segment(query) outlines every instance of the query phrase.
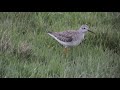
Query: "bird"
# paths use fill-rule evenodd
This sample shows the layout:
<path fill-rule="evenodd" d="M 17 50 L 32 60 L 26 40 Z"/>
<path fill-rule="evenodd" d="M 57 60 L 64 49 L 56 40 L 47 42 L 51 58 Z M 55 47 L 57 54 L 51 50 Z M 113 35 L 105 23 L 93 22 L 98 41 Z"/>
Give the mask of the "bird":
<path fill-rule="evenodd" d="M 64 49 L 65 53 L 67 52 L 67 48 L 70 47 L 78 46 L 84 39 L 86 32 L 90 32 L 94 34 L 96 34 L 94 32 L 89 29 L 88 25 L 83 25 L 77 30 L 68 30 L 60 32 L 50 32 L 49 30 L 48 35 L 49 35 L 57 41 L 66 48 Z"/>

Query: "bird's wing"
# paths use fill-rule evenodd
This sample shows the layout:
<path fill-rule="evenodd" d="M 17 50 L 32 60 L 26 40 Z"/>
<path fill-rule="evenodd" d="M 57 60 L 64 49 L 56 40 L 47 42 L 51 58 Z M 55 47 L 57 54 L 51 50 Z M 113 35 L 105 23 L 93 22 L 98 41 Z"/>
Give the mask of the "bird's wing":
<path fill-rule="evenodd" d="M 53 32 L 52 34 L 58 39 L 64 42 L 71 42 L 73 40 L 73 36 L 77 33 L 73 31 L 65 31 L 63 32 Z"/>
<path fill-rule="evenodd" d="M 73 37 L 78 33 L 74 30 L 66 30 L 68 31 L 60 32 L 60 34 L 70 37 Z"/>

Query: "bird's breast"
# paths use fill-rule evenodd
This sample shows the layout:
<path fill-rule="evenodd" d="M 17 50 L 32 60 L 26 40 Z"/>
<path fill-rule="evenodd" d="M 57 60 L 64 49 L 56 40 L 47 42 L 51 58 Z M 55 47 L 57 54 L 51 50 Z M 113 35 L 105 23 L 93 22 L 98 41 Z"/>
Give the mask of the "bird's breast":
<path fill-rule="evenodd" d="M 72 45 L 79 45 L 84 39 L 84 34 L 76 37 L 75 37 L 72 43 L 74 44 Z"/>

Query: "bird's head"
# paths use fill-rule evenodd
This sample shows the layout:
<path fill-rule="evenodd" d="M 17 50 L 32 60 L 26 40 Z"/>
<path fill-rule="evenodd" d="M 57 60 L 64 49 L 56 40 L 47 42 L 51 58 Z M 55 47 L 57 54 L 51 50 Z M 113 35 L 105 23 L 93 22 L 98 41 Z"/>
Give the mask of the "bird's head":
<path fill-rule="evenodd" d="M 87 25 L 82 25 L 79 30 L 83 33 L 85 33 L 89 31 L 89 32 L 93 33 L 95 33 L 91 31 Z"/>

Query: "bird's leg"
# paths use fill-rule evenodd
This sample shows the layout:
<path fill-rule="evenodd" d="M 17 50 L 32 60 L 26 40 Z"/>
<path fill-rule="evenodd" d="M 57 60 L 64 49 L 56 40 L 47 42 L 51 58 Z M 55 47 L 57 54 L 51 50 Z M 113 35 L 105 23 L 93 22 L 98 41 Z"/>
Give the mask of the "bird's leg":
<path fill-rule="evenodd" d="M 68 48 L 66 47 L 65 46 L 64 51 L 65 57 L 67 54 Z"/>
<path fill-rule="evenodd" d="M 64 48 L 64 52 L 66 55 L 67 51 L 67 48 Z"/>

